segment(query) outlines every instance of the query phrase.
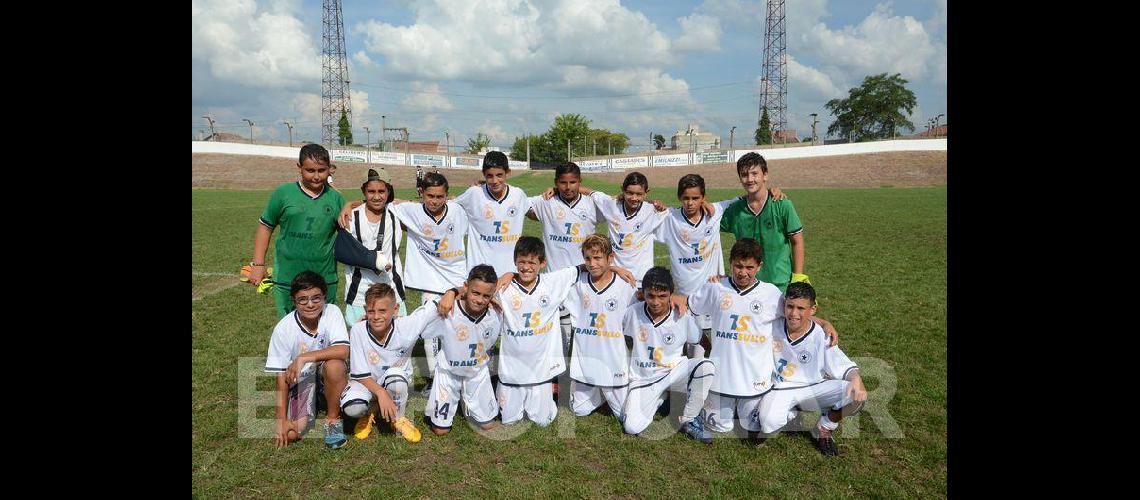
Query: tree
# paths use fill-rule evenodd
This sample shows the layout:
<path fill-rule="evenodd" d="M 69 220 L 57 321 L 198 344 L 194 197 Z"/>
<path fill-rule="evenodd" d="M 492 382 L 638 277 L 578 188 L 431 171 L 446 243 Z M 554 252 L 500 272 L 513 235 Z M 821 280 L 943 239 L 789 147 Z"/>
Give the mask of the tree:
<path fill-rule="evenodd" d="M 588 132 L 587 139 L 587 151 L 593 155 L 593 144 L 597 143 L 598 154 L 603 155 L 610 154 L 611 149 L 613 154 L 619 154 L 624 152 L 629 144 L 629 139 L 626 134 L 612 132 L 607 129 L 592 129 Z"/>
<path fill-rule="evenodd" d="M 342 113 L 338 123 L 338 143 L 343 146 L 352 144 L 353 140 L 352 135 L 351 126 L 347 117 L 346 111 L 342 106 Z"/>
<path fill-rule="evenodd" d="M 472 154 L 477 154 L 485 148 L 490 145 L 491 139 L 480 131 L 474 138 L 468 139 L 467 144 L 468 144 L 466 152 Z"/>
<path fill-rule="evenodd" d="M 762 115 L 758 123 L 758 127 L 755 132 L 754 137 L 756 145 L 772 144 L 772 137 L 770 120 L 767 108 L 763 107 Z"/>
<path fill-rule="evenodd" d="M 659 150 L 663 148 L 666 142 L 664 136 L 660 134 L 655 134 L 653 137 L 653 141 L 655 145 L 657 150 Z"/>
<path fill-rule="evenodd" d="M 885 73 L 866 77 L 860 86 L 849 90 L 849 96 L 845 99 L 832 99 L 824 105 L 836 119 L 827 129 L 827 134 L 848 138 L 852 142 L 858 142 L 881 139 L 893 138 L 901 128 L 913 132 L 914 126 L 906 117 L 912 114 L 917 103 L 915 94 L 904 86 L 909 82 L 898 73 L 889 76 Z"/>

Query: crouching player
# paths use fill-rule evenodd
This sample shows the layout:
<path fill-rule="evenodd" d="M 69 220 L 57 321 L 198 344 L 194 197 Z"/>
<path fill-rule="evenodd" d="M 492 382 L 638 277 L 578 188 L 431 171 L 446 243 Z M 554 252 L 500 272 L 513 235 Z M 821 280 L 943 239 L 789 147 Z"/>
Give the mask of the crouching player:
<path fill-rule="evenodd" d="M 277 373 L 275 401 L 276 416 L 275 443 L 280 448 L 300 438 L 315 421 L 317 393 L 323 392 L 327 407 L 325 445 L 335 450 L 346 442 L 336 398 L 345 386 L 346 360 L 349 353 L 349 341 L 343 316 L 337 307 L 325 300 L 328 289 L 325 279 L 315 272 L 306 270 L 297 274 L 291 282 L 290 297 L 296 308 L 280 320 L 274 328 L 269 344 L 265 372 Z"/>
<path fill-rule="evenodd" d="M 773 342 L 775 360 L 774 389 L 761 400 L 759 411 L 762 432 L 768 434 L 778 431 L 796 416 L 793 409 L 824 412 L 813 431 L 817 446 L 824 455 L 839 455 L 832 433 L 843 417 L 856 414 L 863 406 L 867 398 L 867 392 L 861 379 L 857 365 L 848 358 L 838 346 L 828 347 L 829 340 L 813 317 L 816 309 L 814 288 L 805 281 L 788 284 L 784 300 L 784 320 L 780 333 Z"/>
<path fill-rule="evenodd" d="M 701 332 L 694 317 L 688 314 L 680 314 L 673 310 L 671 299 L 674 289 L 672 277 L 667 269 L 658 266 L 648 269 L 642 280 L 644 302 L 636 302 L 627 309 L 622 320 L 622 328 L 625 335 L 633 338 L 633 352 L 630 362 L 631 381 L 624 410 L 624 431 L 631 434 L 641 433 L 649 426 L 658 407 L 663 403 L 666 391 L 687 392 L 687 398 L 679 421 L 686 435 L 705 443 L 712 443 L 712 434 L 705 428 L 703 420 L 699 415 L 716 377 L 713 361 L 708 359 L 691 359 L 685 356 L 684 345 L 700 342 Z"/>
<path fill-rule="evenodd" d="M 449 301 L 459 295 L 458 305 L 450 310 L 437 326 L 421 334 L 425 340 L 440 338 L 442 346 L 436 358 L 436 374 L 425 411 L 432 432 L 439 436 L 447 434 L 451 429 L 461 396 L 465 410 L 465 416 L 485 430 L 495 427 L 493 420 L 499 412 L 499 406 L 495 396 L 488 369 L 488 349 L 495 344 L 505 325 L 503 314 L 491 307 L 498 279 L 492 266 L 481 263 L 471 269 L 464 287 L 460 291 L 454 288 L 447 291 L 440 302 Z"/>
<path fill-rule="evenodd" d="M 357 322 L 351 329 L 351 378 L 340 399 L 340 406 L 346 415 L 358 419 L 354 432 L 357 439 L 366 439 L 371 432 L 377 413 L 398 433 L 411 443 L 419 442 L 422 434 L 405 415 L 409 387 L 413 372 L 410 353 L 421 333 L 438 320 L 434 304 L 423 305 L 407 317 L 397 317 L 398 306 L 395 289 L 385 283 L 377 283 L 370 286 L 365 294 L 365 312 L 367 321 Z"/>
<path fill-rule="evenodd" d="M 614 251 L 606 237 L 598 234 L 589 234 L 581 244 L 581 251 L 587 271 L 580 274 L 564 304 L 570 314 L 573 348 L 570 363 L 571 393 L 570 408 L 576 416 L 586 416 L 606 402 L 614 416 L 621 418 L 629 382 L 629 354 L 622 331 L 621 317 L 634 299 L 636 289 L 621 279 L 610 269 L 614 259 Z"/>

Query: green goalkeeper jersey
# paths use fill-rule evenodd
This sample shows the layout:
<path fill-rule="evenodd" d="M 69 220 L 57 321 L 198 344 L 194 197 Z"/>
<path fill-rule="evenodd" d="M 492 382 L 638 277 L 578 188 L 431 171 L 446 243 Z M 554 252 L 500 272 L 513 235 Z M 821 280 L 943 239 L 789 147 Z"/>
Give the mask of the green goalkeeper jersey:
<path fill-rule="evenodd" d="M 318 196 L 312 197 L 303 190 L 299 181 L 280 185 L 271 195 L 268 203 L 260 218 L 261 223 L 272 229 L 278 228 L 275 250 L 274 271 L 273 281 L 279 285 L 288 287 L 296 275 L 305 270 L 311 270 L 321 275 L 330 285 L 337 283 L 336 262 L 334 256 L 334 244 L 337 226 L 335 220 L 345 202 L 344 196 L 327 185 Z"/>
<path fill-rule="evenodd" d="M 762 245 L 764 253 L 764 262 L 756 276 L 759 280 L 776 285 L 783 293 L 790 281 L 793 270 L 790 237 L 803 231 L 803 226 L 790 199 L 774 201 L 769 190 L 764 206 L 758 214 L 751 211 L 745 197 L 741 197 L 726 209 L 721 222 L 720 231 L 733 233 L 738 240 L 742 238 L 753 238 Z"/>

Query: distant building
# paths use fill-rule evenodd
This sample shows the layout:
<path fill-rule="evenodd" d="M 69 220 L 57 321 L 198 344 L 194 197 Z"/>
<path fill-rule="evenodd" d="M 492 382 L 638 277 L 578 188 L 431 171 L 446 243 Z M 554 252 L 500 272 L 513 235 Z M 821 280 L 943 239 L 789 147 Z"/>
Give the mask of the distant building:
<path fill-rule="evenodd" d="M 391 141 L 391 151 L 402 152 L 406 150 L 415 152 L 446 153 L 446 146 L 439 141 L 412 141 L 408 144 L 401 140 Z"/>
<path fill-rule="evenodd" d="M 241 136 L 237 134 L 221 132 L 209 135 L 208 134 L 204 141 L 223 142 L 249 142 L 249 138 Z"/>
<path fill-rule="evenodd" d="M 698 151 L 712 149 L 718 149 L 721 145 L 721 140 L 719 136 L 708 132 L 700 132 L 698 126 L 694 123 L 689 123 L 687 130 L 680 130 L 673 134 L 670 141 L 670 148 L 675 149 L 688 150 L 692 148 Z"/>

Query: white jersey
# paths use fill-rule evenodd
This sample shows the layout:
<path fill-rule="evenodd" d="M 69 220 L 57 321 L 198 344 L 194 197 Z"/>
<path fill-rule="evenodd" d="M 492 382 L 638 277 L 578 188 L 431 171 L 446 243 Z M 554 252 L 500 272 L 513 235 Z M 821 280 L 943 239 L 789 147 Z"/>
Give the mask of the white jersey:
<path fill-rule="evenodd" d="M 838 346 L 828 347 L 830 339 L 821 327 L 813 321 L 807 333 L 795 341 L 791 341 L 788 335 L 786 323 L 781 321 L 779 328 L 781 333 L 773 343 L 775 366 L 773 375 L 776 388 L 782 389 L 809 386 L 827 379 L 845 380 L 850 370 L 856 369 L 857 365 L 848 358 Z"/>
<path fill-rule="evenodd" d="M 457 300 L 448 317 L 440 319 L 440 323 L 422 334 L 425 341 L 439 337 L 442 345 L 435 357 L 437 370 L 443 370 L 459 377 L 471 377 L 486 369 L 489 358 L 487 349 L 493 346 L 505 327 L 504 317 L 490 306 L 481 315 L 473 316 L 464 309 L 462 300 Z"/>
<path fill-rule="evenodd" d="M 378 273 L 370 269 L 349 265 L 345 265 L 345 304 L 363 308 L 366 305 L 364 295 L 369 286 L 375 283 L 385 283 L 396 288 L 393 278 L 393 273 L 402 279 L 406 277 L 403 272 L 403 266 L 399 258 L 399 248 L 403 233 L 394 215 L 386 209 L 380 220 L 374 223 L 368 220 L 365 205 L 361 205 L 352 211 L 349 232 L 369 250 L 378 250 L 383 264 L 392 264 L 392 270 Z M 398 305 L 403 301 L 397 292 L 396 299 Z M 354 277 L 359 270 L 359 279 Z"/>
<path fill-rule="evenodd" d="M 408 240 L 414 244 L 414 248 L 407 248 L 404 268 L 410 271 L 404 282 L 406 287 L 441 294 L 450 288 L 462 286 L 467 276 L 466 254 L 463 236 L 468 232 L 468 219 L 463 209 L 452 201 L 448 201 L 441 216 L 436 218 L 429 214 L 425 204 L 409 202 L 391 206 L 390 210 L 407 228 Z"/>
<path fill-rule="evenodd" d="M 471 186 L 454 200 L 465 212 L 469 220 L 467 265 L 468 269 L 480 264 L 488 264 L 493 266 L 497 276 L 516 270 L 513 258 L 513 251 L 515 244 L 522 234 L 526 213 L 530 207 L 524 190 L 508 185 L 502 199 L 495 199 L 490 193 L 487 186 Z"/>
<path fill-rule="evenodd" d="M 655 230 L 662 222 L 667 212 L 657 212 L 652 204 L 643 201 L 638 209 L 631 213 L 627 213 L 624 202 L 616 201 L 600 191 L 594 191 L 591 195 L 603 218 L 607 221 L 609 238 L 615 254 L 614 265 L 631 271 L 637 279 L 641 280 L 647 270 L 654 266 L 653 249 L 653 235 Z"/>
<path fill-rule="evenodd" d="M 709 217 L 702 209 L 697 224 L 689 221 L 681 208 L 672 208 L 667 211 L 668 215 L 655 231 L 656 238 L 667 246 L 670 258 L 669 267 L 676 286 L 676 294 L 687 295 L 692 293 L 712 276 L 725 274 L 720 232 L 720 223 L 726 207 L 737 200 L 716 203 L 716 213 Z"/>
<path fill-rule="evenodd" d="M 578 273 L 574 267 L 539 275 L 529 291 L 516 281 L 506 289 L 498 293 L 497 297 L 505 309 L 507 328 L 500 347 L 500 364 L 498 374 L 502 382 L 518 385 L 531 384 L 547 381 L 565 371 L 562 349 L 562 339 L 559 329 L 559 307 L 571 290 Z"/>
<path fill-rule="evenodd" d="M 547 200 L 539 196 L 529 198 L 531 207 L 534 211 L 537 218 L 541 223 L 548 270 L 557 270 L 578 265 L 584 262 L 581 252 L 581 244 L 587 236 L 595 233 L 598 220 L 594 199 L 579 195 L 575 201 L 568 203 L 556 192 L 555 196 Z"/>
<path fill-rule="evenodd" d="M 664 318 L 656 322 L 651 319 L 647 304 L 639 300 L 628 307 L 622 321 L 623 334 L 633 338 L 633 350 L 630 362 L 630 370 L 633 381 L 657 380 L 664 377 L 684 359 L 687 359 L 684 348 L 684 343 L 696 343 L 700 341 L 701 331 L 694 318 L 690 314 L 678 315 L 672 308 Z"/>
<path fill-rule="evenodd" d="M 611 272 L 611 280 L 599 289 L 594 286 L 588 272 L 582 272 L 574 284 L 574 289 L 563 304 L 571 317 L 571 327 L 573 346 L 570 364 L 570 378 L 576 381 L 600 387 L 619 387 L 629 384 L 628 365 L 629 354 L 622 331 L 621 319 L 633 299 L 637 290 Z"/>
<path fill-rule="evenodd" d="M 349 339 L 343 315 L 335 305 L 326 303 L 320 318 L 315 332 L 308 331 L 300 322 L 299 313 L 295 311 L 281 318 L 273 330 L 269 344 L 267 358 L 264 370 L 271 373 L 285 372 L 295 359 L 302 354 L 327 348 L 336 345 L 349 345 Z M 298 379 L 316 375 L 316 363 L 310 362 L 303 365 Z"/>
<path fill-rule="evenodd" d="M 707 283 L 699 287 L 688 298 L 689 309 L 695 314 L 712 316 L 711 358 L 717 367 L 718 374 L 711 389 L 716 394 L 738 397 L 756 397 L 772 389 L 773 356 L 772 338 L 780 332 L 776 329 L 783 317 L 782 293 L 774 285 L 759 281 L 743 290 L 737 288 L 730 277 L 725 277 L 718 283 Z"/>
<path fill-rule="evenodd" d="M 365 320 L 354 324 L 351 331 L 350 377 L 355 380 L 370 378 L 383 386 L 385 372 L 394 367 L 402 369 L 407 379 L 411 381 L 412 373 L 411 352 L 420 335 L 426 328 L 433 327 L 435 322 L 439 320 L 434 304 L 426 304 L 407 316 L 393 318 L 390 333 L 384 343 L 379 340 L 379 334 L 372 331 L 369 322 Z"/>

